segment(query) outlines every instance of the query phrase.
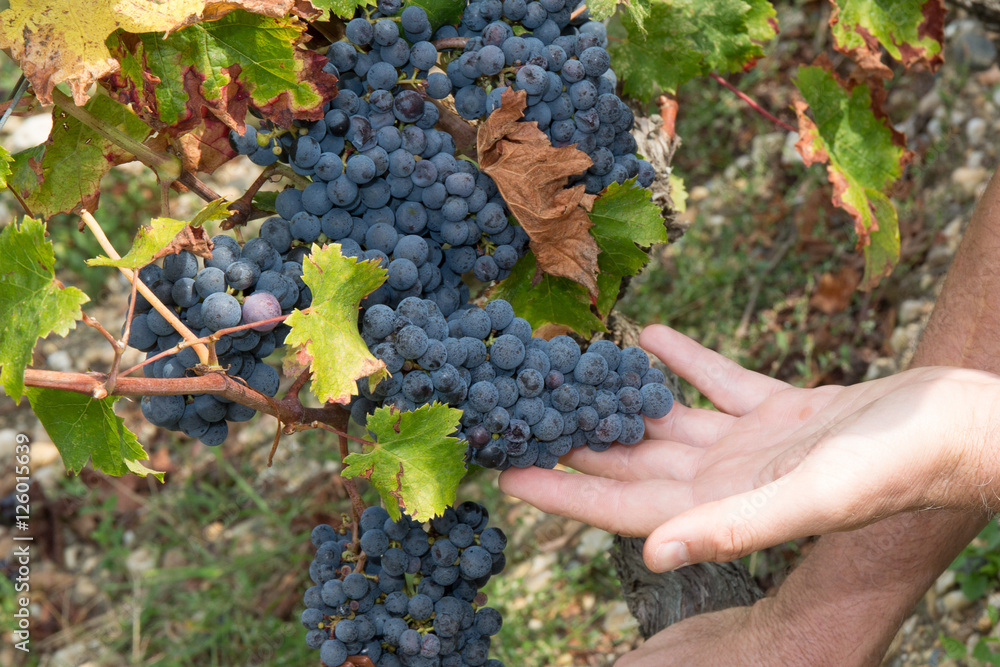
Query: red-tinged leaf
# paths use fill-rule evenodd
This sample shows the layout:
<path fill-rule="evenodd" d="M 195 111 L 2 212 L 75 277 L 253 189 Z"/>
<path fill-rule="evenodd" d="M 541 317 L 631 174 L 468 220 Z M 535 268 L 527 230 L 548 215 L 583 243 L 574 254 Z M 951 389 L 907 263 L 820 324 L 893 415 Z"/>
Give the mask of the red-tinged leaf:
<path fill-rule="evenodd" d="M 905 138 L 892 128 L 881 109 L 884 93 L 879 82 L 873 78 L 866 83 L 841 81 L 834 73 L 828 59 L 821 56 L 813 66 L 800 68 L 795 82 L 804 99 L 796 102 L 795 107 L 799 119 L 800 139 L 796 145 L 806 164 L 827 163 L 828 178 L 833 186 L 833 203 L 850 214 L 854 220 L 859 249 L 864 249 L 867 262 L 861 288 L 869 289 L 890 272 L 898 260 L 899 250 L 898 220 L 895 208 L 885 194 L 900 175 L 911 154 L 905 149 Z M 813 118 L 805 114 L 808 108 Z"/>
<path fill-rule="evenodd" d="M 306 24 L 293 17 L 272 18 L 237 10 L 217 21 L 197 24 L 165 36 L 158 33 L 129 34 L 118 32 L 107 41 L 111 51 L 122 63 L 121 73 L 103 80 L 107 88 L 120 99 L 133 104 L 139 114 L 155 128 L 177 134 L 191 130 L 203 124 L 206 110 L 228 127 L 243 132 L 247 108 L 252 104 L 266 118 L 288 128 L 294 119 L 317 120 L 323 116 L 323 105 L 336 95 L 336 77 L 321 70 L 327 61 L 324 56 L 303 47 Z"/>
<path fill-rule="evenodd" d="M 830 23 L 835 48 L 849 56 L 874 75 L 887 79 L 892 77 L 891 70 L 881 63 L 881 47 L 885 48 L 892 57 L 909 67 L 916 63 L 923 63 L 934 72 L 943 62 L 942 51 L 945 8 L 942 0 L 905 0 L 887 3 L 876 0 L 831 0 L 833 7 Z"/>
<path fill-rule="evenodd" d="M 539 270 L 550 275 L 568 278 L 585 286 L 595 300 L 597 296 L 597 260 L 599 249 L 589 230 L 593 226 L 588 214 L 595 197 L 585 194 L 583 185 L 568 187 L 569 178 L 582 173 L 593 164 L 588 156 L 574 147 L 553 148 L 548 137 L 538 129 L 537 124 L 520 122 L 526 106 L 526 92 L 508 90 L 503 93 L 500 105 L 479 128 L 477 145 L 480 169 L 492 177 L 511 211 L 531 239 L 531 248 L 536 258 Z"/>
<path fill-rule="evenodd" d="M 36 216 L 49 217 L 58 213 L 86 210 L 97 210 L 101 179 L 113 166 L 133 161 L 135 157 L 57 107 L 53 107 L 53 131 L 45 144 L 13 155 L 11 186 Z M 97 96 L 84 105 L 85 109 L 108 125 L 121 131 L 137 141 L 143 141 L 151 130 L 126 107 L 105 96 Z"/>

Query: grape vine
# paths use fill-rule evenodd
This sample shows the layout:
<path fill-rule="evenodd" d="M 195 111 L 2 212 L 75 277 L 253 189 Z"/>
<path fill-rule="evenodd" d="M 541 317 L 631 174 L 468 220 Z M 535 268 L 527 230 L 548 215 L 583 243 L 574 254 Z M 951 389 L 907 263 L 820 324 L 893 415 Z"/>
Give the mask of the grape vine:
<path fill-rule="evenodd" d="M 0 146 L 0 183 L 16 196 L 28 217 L 0 230 L 0 381 L 15 402 L 26 396 L 72 472 L 88 463 L 109 474 L 162 475 L 141 464 L 147 453 L 112 410 L 118 397 L 137 397 L 145 420 L 216 448 L 226 442 L 231 427 L 264 412 L 278 418 L 271 456 L 285 434 L 320 428 L 336 436 L 352 512 L 312 530 L 315 553 L 301 617 L 306 642 L 326 666 L 500 665 L 488 650 L 503 621 L 480 589 L 504 569 L 506 538 L 481 504 L 456 502 L 457 486 L 471 468 L 552 467 L 574 448 L 606 449 L 641 442 L 646 421 L 668 415 L 674 398 L 644 350 L 590 338 L 605 325 L 625 281 L 647 265 L 649 247 L 667 241 L 663 218 L 648 189 L 669 178 L 638 153 L 633 127 L 637 99 L 669 107 L 678 85 L 705 75 L 736 91 L 723 75 L 751 66 L 776 31 L 775 12 L 767 0 L 723 0 L 715 12 L 700 12 L 686 0 L 621 3 L 609 2 L 498 0 L 352 0 L 261 3 L 236 1 L 195 14 L 165 9 L 125 17 L 96 12 L 80 53 L 45 51 L 38 42 L 70 29 L 33 15 L 27 2 L 12 2 L 0 38 L 26 73 L 4 116 L 35 103 L 55 103 L 50 141 L 12 156 Z M 894 208 L 886 195 L 908 155 L 879 108 L 885 71 L 873 65 L 871 40 L 860 43 L 840 24 L 835 47 L 856 60 L 861 73 L 846 83 L 822 60 L 797 73 L 799 149 L 808 163 L 828 163 L 836 203 L 851 214 L 867 258 L 866 285 L 874 285 L 899 256 Z M 56 259 L 40 219 L 71 210 L 106 253 L 88 264 L 116 268 L 131 286 L 119 336 L 82 310 L 88 297 L 55 279 Z M 161 184 L 161 215 L 139 230 L 132 248 L 121 256 L 91 213 L 99 204 L 101 175 L 132 159 L 151 167 Z M 78 320 L 100 331 L 115 353 L 108 373 L 59 373 L 28 367 L 37 340 L 51 333 L 68 334 Z M 874 41 L 889 46 L 905 35 L 907 62 L 939 63 L 940 39 L 924 28 L 935 19 L 929 1 L 915 13 L 900 12 L 894 31 L 849 13 L 842 22 L 868 26 Z M 197 177 L 241 155 L 263 170 L 244 195 L 228 203 Z M 194 191 L 208 204 L 192 221 L 170 218 L 170 188 Z M 367 479 L 385 506 L 364 507 L 356 479 Z M 738 92 L 755 109 L 786 129 L 792 126 Z M 145 356 L 130 368 L 121 367 L 129 347 Z M 321 407 L 304 406 L 299 395 L 308 385 Z M 295 378 L 279 398 L 282 377 Z"/>

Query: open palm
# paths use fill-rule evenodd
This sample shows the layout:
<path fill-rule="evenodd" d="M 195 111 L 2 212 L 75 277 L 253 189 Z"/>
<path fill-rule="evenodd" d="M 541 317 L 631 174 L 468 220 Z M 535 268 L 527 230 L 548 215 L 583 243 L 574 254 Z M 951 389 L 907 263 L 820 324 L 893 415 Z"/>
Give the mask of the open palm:
<path fill-rule="evenodd" d="M 535 469 L 507 470 L 501 477 L 501 488 L 549 512 L 569 516 L 620 534 L 649 536 L 644 557 L 652 569 L 665 569 L 700 560 L 728 560 L 797 536 L 856 528 L 893 513 L 926 506 L 956 505 L 969 500 L 969 493 L 957 494 L 954 481 L 970 471 L 969 438 L 952 437 L 945 443 L 950 423 L 960 422 L 985 389 L 993 392 L 998 383 L 993 375 L 956 369 L 924 368 L 856 386 L 801 389 L 745 369 L 666 326 L 645 329 L 639 342 L 680 376 L 688 380 L 712 401 L 719 411 L 675 407 L 664 419 L 647 421 L 647 440 L 631 447 L 615 446 L 601 454 L 581 447 L 561 460 L 582 474 Z M 681 554 L 659 552 L 668 542 L 682 543 Z"/>

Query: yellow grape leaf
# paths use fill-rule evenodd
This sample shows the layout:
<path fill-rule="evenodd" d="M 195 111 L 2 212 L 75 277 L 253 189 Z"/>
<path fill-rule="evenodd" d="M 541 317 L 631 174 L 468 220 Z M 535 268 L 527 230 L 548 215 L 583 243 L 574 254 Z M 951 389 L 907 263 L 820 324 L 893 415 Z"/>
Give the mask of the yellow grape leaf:
<path fill-rule="evenodd" d="M 88 98 L 87 90 L 94 81 L 119 69 L 119 64 L 111 55 L 104 41 L 117 29 L 132 33 L 172 32 L 205 19 L 216 19 L 235 9 L 241 8 L 270 16 L 285 16 L 294 4 L 294 0 L 276 0 L 268 3 L 257 0 L 228 0 L 224 2 L 200 0 L 106 0 L 100 2 L 88 2 L 81 0 L 10 0 L 9 8 L 0 13 L 0 48 L 7 49 L 31 83 L 38 99 L 44 104 L 52 104 L 51 91 L 60 83 L 69 83 L 76 105 L 83 105 Z"/>
<path fill-rule="evenodd" d="M 322 403 L 330 402 L 346 404 L 356 392 L 356 379 L 378 374 L 378 379 L 388 375 L 384 363 L 371 354 L 358 329 L 358 314 L 361 300 L 384 282 L 387 274 L 376 261 L 355 262 L 354 258 L 342 256 L 339 243 L 321 248 L 314 244 L 303 266 L 303 280 L 313 293 L 312 306 L 305 311 L 295 310 L 286 322 L 292 328 L 286 338 L 287 343 L 296 348 L 295 357 L 300 366 L 309 365 L 312 373 L 312 391 Z"/>

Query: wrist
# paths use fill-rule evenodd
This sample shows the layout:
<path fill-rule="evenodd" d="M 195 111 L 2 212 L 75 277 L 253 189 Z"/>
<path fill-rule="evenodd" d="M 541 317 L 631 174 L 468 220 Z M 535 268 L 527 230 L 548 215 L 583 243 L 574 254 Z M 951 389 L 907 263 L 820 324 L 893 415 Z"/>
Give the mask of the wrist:
<path fill-rule="evenodd" d="M 1000 511 L 1000 376 L 980 371 L 961 371 L 973 375 L 964 393 L 966 398 L 968 426 L 963 429 L 958 438 L 964 442 L 961 453 L 960 469 L 954 479 L 956 489 L 964 499 L 962 505 L 969 510 L 980 511 Z M 968 482 L 960 486 L 959 481 Z"/>

